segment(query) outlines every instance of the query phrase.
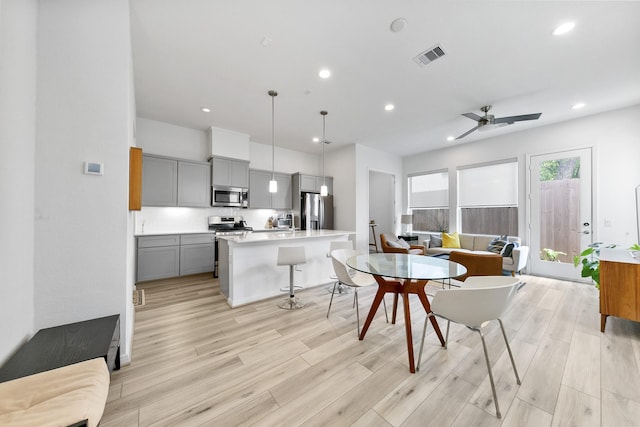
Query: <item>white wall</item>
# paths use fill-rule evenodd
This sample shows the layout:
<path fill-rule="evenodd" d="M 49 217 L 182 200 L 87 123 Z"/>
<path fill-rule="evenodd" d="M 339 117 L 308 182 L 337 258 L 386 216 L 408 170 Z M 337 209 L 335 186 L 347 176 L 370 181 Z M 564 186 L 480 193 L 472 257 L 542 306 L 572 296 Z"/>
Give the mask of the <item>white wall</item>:
<path fill-rule="evenodd" d="M 34 240 L 33 214 L 34 210 L 34 158 L 35 154 L 37 4 L 36 0 L 1 0 L 0 5 L 0 144 L 2 151 L 0 158 L 0 199 L 2 203 L 0 216 L 0 365 L 27 339 L 31 337 L 34 330 L 33 298 L 34 286 L 33 266 Z"/>
<path fill-rule="evenodd" d="M 130 227 L 128 209 L 128 154 L 134 117 L 131 112 L 131 62 L 129 4 L 128 0 L 104 0 L 88 2 L 81 0 L 40 1 L 38 17 L 38 74 L 35 194 L 35 284 L 34 288 L 35 326 L 39 328 L 118 313 L 121 317 L 121 355 L 126 363 L 130 353 L 130 329 L 131 280 Z M 104 176 L 94 176 L 82 174 L 84 161 L 104 162 Z"/>
<path fill-rule="evenodd" d="M 404 158 L 404 183 L 408 174 L 448 168 L 450 175 L 450 201 L 455 202 L 457 195 L 456 166 L 473 164 L 508 158 L 519 158 L 519 206 L 526 207 L 526 156 L 575 148 L 594 147 L 594 238 L 599 241 L 627 246 L 636 241 L 637 231 L 634 188 L 640 183 L 640 169 L 637 164 L 640 157 L 640 105 L 632 107 L 506 135 L 472 143 L 456 145 L 450 148 Z M 527 236 L 525 209 L 519 210 L 519 235 Z M 612 227 L 604 227 L 604 220 L 611 221 Z M 456 230 L 456 222 L 451 222 L 451 230 Z M 405 196 L 404 207 L 408 203 Z M 453 212 L 451 219 L 455 220 Z"/>
<path fill-rule="evenodd" d="M 211 147 L 205 131 L 188 128 L 145 118 L 138 117 L 136 121 L 136 145 L 144 150 L 144 152 L 198 161 L 206 161 L 211 154 Z"/>
<path fill-rule="evenodd" d="M 183 127 L 146 118 L 138 117 L 137 122 L 137 146 L 142 148 L 144 152 L 198 161 L 206 161 L 212 154 L 212 141 L 207 131 Z M 301 172 L 306 174 L 317 175 L 321 174 L 321 155 L 312 154 L 283 148 L 276 146 L 274 168 L 276 172 L 289 173 Z M 252 169 L 272 170 L 272 151 L 270 145 L 250 141 L 248 145 L 248 158 Z M 216 153 L 220 156 L 247 159 L 245 154 L 234 156 L 231 148 L 226 151 L 222 151 L 222 146 L 218 145 Z M 224 133 L 225 129 L 214 129 L 219 134 Z M 232 136 L 241 134 L 231 131 L 226 131 Z"/>
<path fill-rule="evenodd" d="M 358 249 L 367 251 L 370 238 L 369 215 L 369 172 L 374 171 L 381 172 L 395 176 L 396 185 L 395 192 L 395 200 L 389 202 L 395 204 L 394 217 L 398 219 L 402 211 L 402 179 L 403 174 L 401 158 L 390 153 L 356 144 L 356 155 L 355 162 L 356 178 L 355 187 L 356 191 L 355 198 L 355 216 L 356 244 Z M 399 234 L 399 225 L 397 224 L 393 234 Z"/>

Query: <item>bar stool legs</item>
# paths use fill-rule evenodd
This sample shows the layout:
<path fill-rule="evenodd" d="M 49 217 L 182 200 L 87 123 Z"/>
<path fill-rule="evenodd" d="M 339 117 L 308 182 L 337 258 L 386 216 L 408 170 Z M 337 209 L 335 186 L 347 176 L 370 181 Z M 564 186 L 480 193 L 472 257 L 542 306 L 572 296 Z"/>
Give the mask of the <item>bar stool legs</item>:
<path fill-rule="evenodd" d="M 294 291 L 294 276 L 295 266 L 297 265 L 306 263 L 305 247 L 279 247 L 278 254 L 277 265 L 289 265 L 289 297 L 281 301 L 278 305 L 278 307 L 283 309 L 292 310 L 302 308 L 306 305 L 296 297 Z"/>

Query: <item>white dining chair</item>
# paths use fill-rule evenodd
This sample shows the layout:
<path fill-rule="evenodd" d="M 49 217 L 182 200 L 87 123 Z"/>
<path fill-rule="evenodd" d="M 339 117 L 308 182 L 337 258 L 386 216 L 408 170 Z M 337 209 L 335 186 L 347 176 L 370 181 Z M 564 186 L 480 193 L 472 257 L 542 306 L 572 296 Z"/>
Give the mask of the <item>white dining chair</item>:
<path fill-rule="evenodd" d="M 500 318 L 508 306 L 521 283 L 518 278 L 503 276 L 475 276 L 467 278 L 461 288 L 446 289 L 440 290 L 435 294 L 431 303 L 431 311 L 426 317 L 416 370 L 419 370 L 423 349 L 428 321 L 431 316 L 436 316 L 448 320 L 445 342 L 445 349 L 447 344 L 450 322 L 462 324 L 479 334 L 481 338 L 495 405 L 497 419 L 501 417 L 493 376 L 482 328 L 492 320 L 498 320 L 505 341 L 518 386 L 521 383 L 509 343 L 502 322 Z"/>
<path fill-rule="evenodd" d="M 332 293 L 332 300 L 337 289 L 339 295 L 344 295 L 350 292 L 350 288 L 339 281 L 335 273 L 329 277 L 333 282 L 333 286 L 328 286 L 327 291 Z M 352 250 L 354 249 L 352 240 L 343 240 L 339 241 L 330 241 L 329 251 L 327 255 L 330 258 L 333 251 L 340 249 L 347 249 Z M 328 312 L 327 315 L 328 318 Z"/>
<path fill-rule="evenodd" d="M 353 304 L 356 308 L 357 322 L 357 326 L 358 336 L 360 333 L 359 310 L 358 295 L 358 288 L 378 284 L 372 275 L 356 271 L 350 271 L 346 264 L 346 260 L 351 257 L 364 254 L 364 252 L 347 249 L 338 249 L 331 252 L 333 267 L 339 282 L 354 289 L 354 300 Z M 385 300 L 383 299 L 385 314 L 388 323 L 388 318 L 386 304 Z M 333 292 L 327 313 L 328 318 L 332 303 L 333 297 Z"/>

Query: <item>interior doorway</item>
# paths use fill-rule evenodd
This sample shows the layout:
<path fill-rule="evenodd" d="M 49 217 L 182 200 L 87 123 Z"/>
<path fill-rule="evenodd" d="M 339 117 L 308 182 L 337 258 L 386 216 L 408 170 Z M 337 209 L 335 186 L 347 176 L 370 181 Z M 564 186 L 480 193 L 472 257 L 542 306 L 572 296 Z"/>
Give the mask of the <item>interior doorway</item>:
<path fill-rule="evenodd" d="M 396 229 L 395 216 L 395 176 L 387 173 L 374 171 L 369 171 L 369 220 L 373 221 L 377 224 L 375 235 L 376 240 L 379 249 L 380 241 L 379 237 L 381 233 L 388 233 L 395 234 Z M 372 233 L 370 230 L 369 240 L 373 243 L 373 238 Z"/>

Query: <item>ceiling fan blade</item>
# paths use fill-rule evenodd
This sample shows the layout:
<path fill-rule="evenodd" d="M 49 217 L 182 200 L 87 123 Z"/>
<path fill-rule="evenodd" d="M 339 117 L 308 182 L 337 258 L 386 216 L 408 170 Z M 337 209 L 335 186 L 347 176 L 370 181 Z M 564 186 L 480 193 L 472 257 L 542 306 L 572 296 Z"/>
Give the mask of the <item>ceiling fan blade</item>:
<path fill-rule="evenodd" d="M 456 138 L 455 139 L 457 140 L 463 138 L 471 133 L 475 131 L 480 127 L 478 126 L 475 127 L 464 133 Z"/>
<path fill-rule="evenodd" d="M 477 121 L 479 121 L 484 118 L 475 114 L 470 112 L 468 113 L 461 114 L 464 116 L 471 119 Z"/>
<path fill-rule="evenodd" d="M 514 116 L 495 118 L 494 121 L 495 124 L 504 123 L 512 123 L 520 121 L 535 120 L 537 120 L 541 115 L 541 113 L 536 113 L 534 114 L 530 114 Z"/>

